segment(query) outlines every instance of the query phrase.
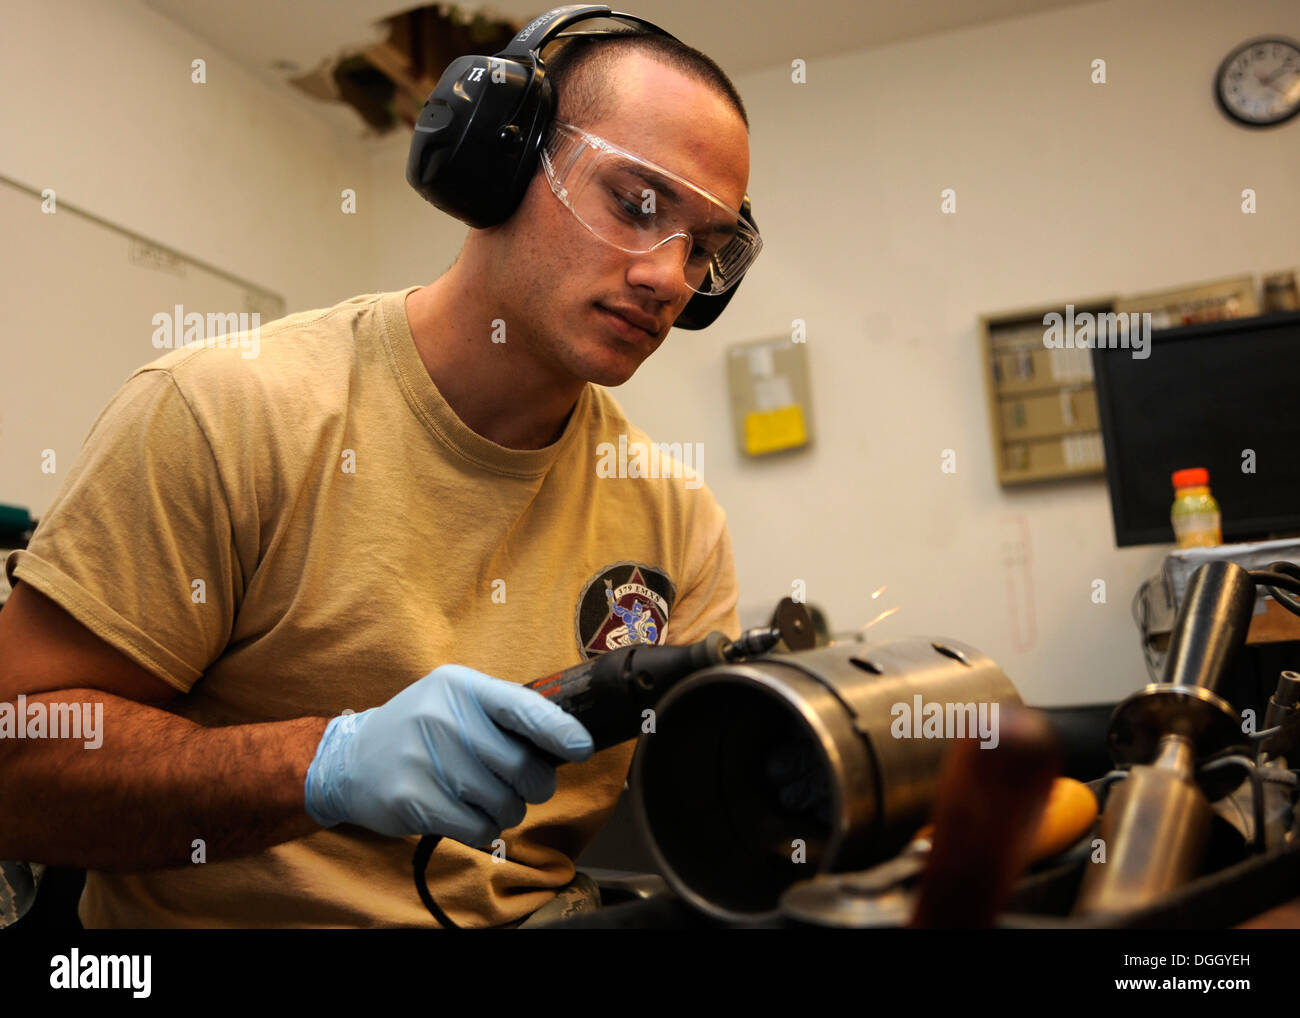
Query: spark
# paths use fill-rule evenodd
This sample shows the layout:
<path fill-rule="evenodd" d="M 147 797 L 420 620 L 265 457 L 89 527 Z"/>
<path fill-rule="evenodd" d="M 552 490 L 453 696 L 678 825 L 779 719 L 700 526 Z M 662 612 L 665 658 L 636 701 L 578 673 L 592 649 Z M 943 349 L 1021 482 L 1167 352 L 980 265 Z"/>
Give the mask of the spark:
<path fill-rule="evenodd" d="M 894 607 L 883 611 L 874 618 L 866 623 L 860 628 L 859 632 L 865 630 L 875 624 L 890 616 L 898 611 L 898 607 Z"/>

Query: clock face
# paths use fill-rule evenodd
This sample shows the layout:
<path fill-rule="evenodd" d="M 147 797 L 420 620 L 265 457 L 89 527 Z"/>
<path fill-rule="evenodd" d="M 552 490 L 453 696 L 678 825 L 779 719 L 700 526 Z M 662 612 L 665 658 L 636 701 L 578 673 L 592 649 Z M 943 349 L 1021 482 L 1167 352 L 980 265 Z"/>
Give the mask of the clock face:
<path fill-rule="evenodd" d="M 1220 105 L 1227 114 L 1242 123 L 1252 126 L 1268 126 L 1280 123 L 1300 113 L 1300 44 L 1284 38 L 1261 38 L 1243 44 L 1229 54 L 1222 63 L 1216 75 L 1216 95 Z"/>

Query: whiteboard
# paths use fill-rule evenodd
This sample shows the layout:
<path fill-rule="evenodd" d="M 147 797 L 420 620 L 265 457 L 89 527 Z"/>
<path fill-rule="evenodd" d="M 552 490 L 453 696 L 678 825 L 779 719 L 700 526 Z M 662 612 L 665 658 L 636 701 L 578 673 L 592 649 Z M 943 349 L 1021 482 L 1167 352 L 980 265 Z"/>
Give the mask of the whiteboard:
<path fill-rule="evenodd" d="M 0 175 L 0 360 L 0 502 L 25 506 L 37 519 L 45 512 L 99 413 L 135 369 L 170 352 L 153 346 L 156 313 L 174 317 L 177 304 L 187 313 L 258 313 L 262 326 L 286 313 L 283 297 L 126 230 L 65 202 L 57 194 L 53 213 L 43 212 L 41 192 Z M 54 450 L 55 473 L 43 472 L 47 450 Z"/>

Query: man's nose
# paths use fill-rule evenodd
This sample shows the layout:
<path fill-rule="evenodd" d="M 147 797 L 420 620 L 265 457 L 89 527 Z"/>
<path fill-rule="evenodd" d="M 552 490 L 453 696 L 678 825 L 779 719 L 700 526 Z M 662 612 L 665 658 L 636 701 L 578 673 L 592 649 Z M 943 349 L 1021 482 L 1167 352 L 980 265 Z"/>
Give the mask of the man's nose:
<path fill-rule="evenodd" d="M 691 292 L 685 277 L 685 264 L 693 241 L 686 233 L 678 233 L 660 242 L 651 251 L 632 256 L 633 263 L 628 272 L 629 284 L 650 286 L 657 298 L 663 301 L 671 301 Z"/>

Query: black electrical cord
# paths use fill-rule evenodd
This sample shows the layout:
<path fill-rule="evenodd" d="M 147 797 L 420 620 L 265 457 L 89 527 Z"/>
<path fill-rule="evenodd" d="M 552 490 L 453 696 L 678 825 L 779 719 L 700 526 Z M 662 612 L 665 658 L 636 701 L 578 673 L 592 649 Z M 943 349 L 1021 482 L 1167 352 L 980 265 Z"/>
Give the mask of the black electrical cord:
<path fill-rule="evenodd" d="M 1266 570 L 1250 570 L 1248 574 L 1256 584 L 1266 590 L 1278 604 L 1295 615 L 1300 616 L 1300 589 L 1300 566 L 1286 561 L 1273 562 Z"/>
<path fill-rule="evenodd" d="M 427 884 L 427 867 L 433 853 L 441 839 L 440 835 L 426 835 L 421 837 L 413 858 L 414 877 L 417 893 L 426 907 L 443 928 L 452 929 L 461 929 L 437 904 L 433 898 Z"/>
<path fill-rule="evenodd" d="M 1289 563 L 1274 563 L 1266 570 L 1250 570 L 1249 575 L 1259 584 L 1281 587 L 1285 589 L 1300 593 L 1300 575 L 1292 575 Z M 1278 566 L 1288 566 L 1287 570 L 1280 570 Z"/>

